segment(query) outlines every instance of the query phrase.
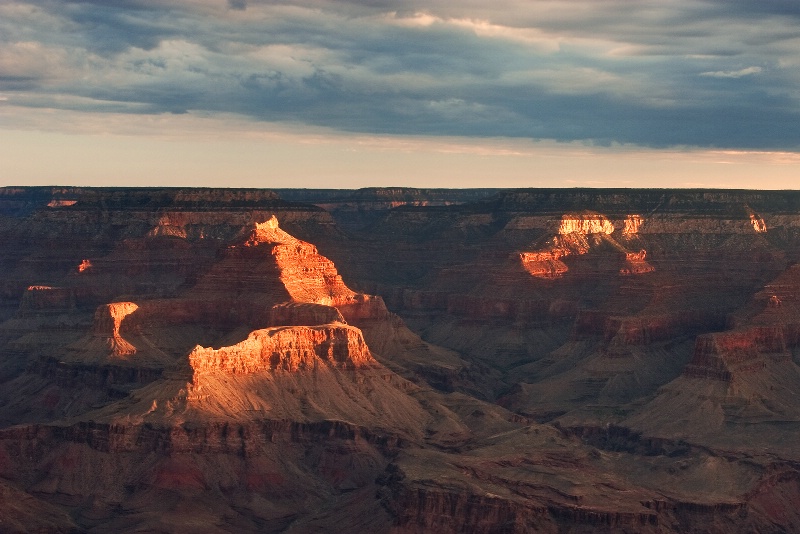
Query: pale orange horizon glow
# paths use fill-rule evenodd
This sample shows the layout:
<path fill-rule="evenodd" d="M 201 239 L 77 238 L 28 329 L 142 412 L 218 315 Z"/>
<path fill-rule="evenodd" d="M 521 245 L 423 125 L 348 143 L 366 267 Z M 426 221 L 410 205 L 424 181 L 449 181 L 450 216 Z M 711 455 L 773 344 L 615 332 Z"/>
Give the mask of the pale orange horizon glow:
<path fill-rule="evenodd" d="M 350 134 L 332 130 L 256 122 L 233 116 L 211 118 L 186 115 L 81 114 L 74 112 L 39 110 L 29 113 L 24 122 L 0 131 L 0 185 L 160 186 L 299 188 L 356 188 L 374 186 L 441 187 L 627 187 L 795 189 L 800 168 L 800 153 L 782 152 L 684 149 L 654 149 L 631 146 L 598 147 L 584 144 L 502 138 L 471 138 Z"/>

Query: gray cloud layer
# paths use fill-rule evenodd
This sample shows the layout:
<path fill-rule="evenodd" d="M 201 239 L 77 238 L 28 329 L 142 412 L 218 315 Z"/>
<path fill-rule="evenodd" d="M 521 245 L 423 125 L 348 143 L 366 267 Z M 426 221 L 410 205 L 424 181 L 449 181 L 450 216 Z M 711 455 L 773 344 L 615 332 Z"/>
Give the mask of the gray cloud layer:
<path fill-rule="evenodd" d="M 0 104 L 137 113 L 238 113 L 259 120 L 318 125 L 354 132 L 479 136 L 502 136 L 656 146 L 689 146 L 778 150 L 800 150 L 800 2 L 792 1 L 603 0 L 397 1 L 333 1 L 189 0 L 166 2 L 151 0 L 36 0 L 12 2 L 0 2 Z"/>

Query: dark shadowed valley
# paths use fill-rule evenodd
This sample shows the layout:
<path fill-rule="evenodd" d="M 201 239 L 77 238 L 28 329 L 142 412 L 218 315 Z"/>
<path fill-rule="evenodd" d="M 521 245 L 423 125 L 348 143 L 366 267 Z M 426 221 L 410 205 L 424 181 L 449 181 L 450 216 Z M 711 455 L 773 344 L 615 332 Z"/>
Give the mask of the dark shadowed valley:
<path fill-rule="evenodd" d="M 639 533 L 776 533 L 800 531 L 800 191 L 581 189 L 418 189 L 306 190 L 5 187 L 0 196 L 0 532 L 136 532 Z"/>

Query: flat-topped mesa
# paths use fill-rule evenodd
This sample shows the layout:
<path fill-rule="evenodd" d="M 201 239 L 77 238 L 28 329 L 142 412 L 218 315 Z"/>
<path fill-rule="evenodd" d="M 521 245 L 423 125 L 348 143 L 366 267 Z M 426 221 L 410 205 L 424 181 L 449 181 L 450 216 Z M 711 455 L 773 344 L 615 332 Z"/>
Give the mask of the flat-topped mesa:
<path fill-rule="evenodd" d="M 763 370 L 767 364 L 767 355 L 777 356 L 778 360 L 790 358 L 782 326 L 776 325 L 770 326 L 755 326 L 744 329 L 702 335 L 697 337 L 693 358 L 684 370 L 683 374 L 689 377 L 710 378 L 729 382 L 738 374 Z"/>
<path fill-rule="evenodd" d="M 338 369 L 358 369 L 377 365 L 368 348 L 359 329 L 341 324 L 327 324 L 329 325 L 276 327 L 252 331 L 246 340 L 231 346 L 216 349 L 197 346 L 189 355 L 189 362 L 195 373 L 218 371 L 243 374 L 278 371 L 296 372 L 325 366 Z"/>

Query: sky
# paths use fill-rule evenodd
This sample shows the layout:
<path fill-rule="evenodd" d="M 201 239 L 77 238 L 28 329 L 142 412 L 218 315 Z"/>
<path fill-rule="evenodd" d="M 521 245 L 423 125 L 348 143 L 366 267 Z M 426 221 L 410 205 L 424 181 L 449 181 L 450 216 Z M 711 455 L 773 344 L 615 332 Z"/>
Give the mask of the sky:
<path fill-rule="evenodd" d="M 795 189 L 800 175 L 800 3 L 795 0 L 390 0 L 28 0 L 0 0 L 0 185 L 185 186 L 351 188 L 371 186 L 460 187 L 696 187 Z"/>

